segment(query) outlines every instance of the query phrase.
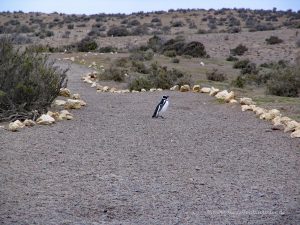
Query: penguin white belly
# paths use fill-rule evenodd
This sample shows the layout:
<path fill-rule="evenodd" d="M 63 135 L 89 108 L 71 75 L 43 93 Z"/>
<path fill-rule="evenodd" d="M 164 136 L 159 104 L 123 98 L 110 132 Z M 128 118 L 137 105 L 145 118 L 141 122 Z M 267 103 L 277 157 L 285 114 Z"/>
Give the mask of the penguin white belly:
<path fill-rule="evenodd" d="M 169 101 L 167 100 L 160 111 L 162 113 L 166 111 L 169 105 Z"/>

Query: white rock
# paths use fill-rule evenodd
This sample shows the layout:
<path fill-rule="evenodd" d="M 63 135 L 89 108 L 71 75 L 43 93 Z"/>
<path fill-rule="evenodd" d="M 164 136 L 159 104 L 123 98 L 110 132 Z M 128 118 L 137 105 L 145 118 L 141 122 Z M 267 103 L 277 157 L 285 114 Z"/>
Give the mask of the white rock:
<path fill-rule="evenodd" d="M 200 85 L 194 85 L 192 89 L 193 92 L 198 93 L 199 93 L 201 88 Z"/>
<path fill-rule="evenodd" d="M 122 90 L 122 93 L 130 93 L 130 90 L 128 89 L 124 89 L 126 90 Z"/>
<path fill-rule="evenodd" d="M 71 91 L 69 89 L 65 88 L 61 88 L 59 94 L 60 96 L 69 97 L 71 96 Z"/>
<path fill-rule="evenodd" d="M 74 99 L 76 99 L 77 100 L 81 98 L 80 95 L 81 94 L 75 93 L 77 94 L 73 94 L 71 98 Z"/>
<path fill-rule="evenodd" d="M 189 92 L 190 90 L 190 86 L 186 84 L 187 85 L 182 85 L 180 88 L 180 92 Z"/>
<path fill-rule="evenodd" d="M 76 60 L 74 59 L 76 58 L 72 57 L 69 59 L 73 62 Z"/>
<path fill-rule="evenodd" d="M 216 88 L 212 87 L 210 89 L 209 95 L 211 96 L 215 96 L 220 90 Z"/>
<path fill-rule="evenodd" d="M 62 110 L 61 112 L 60 110 L 59 119 L 60 120 L 64 120 L 64 119 L 68 120 L 72 120 L 73 119 L 73 115 L 68 111 L 66 110 Z"/>
<path fill-rule="evenodd" d="M 235 95 L 236 94 L 232 91 L 231 90 L 225 98 L 225 102 L 230 103 L 231 100 L 234 100 Z"/>
<path fill-rule="evenodd" d="M 111 89 L 107 86 L 104 86 L 102 89 L 103 92 L 107 92 Z"/>
<path fill-rule="evenodd" d="M 77 101 L 79 101 L 81 106 L 86 106 L 88 104 L 86 102 L 80 99 Z"/>
<path fill-rule="evenodd" d="M 286 126 L 288 122 L 292 121 L 292 119 L 288 117 L 281 117 L 281 123 L 282 123 Z"/>
<path fill-rule="evenodd" d="M 92 88 L 96 87 L 97 85 L 96 81 L 95 83 L 94 81 L 91 85 Z"/>
<path fill-rule="evenodd" d="M 94 83 L 93 82 L 90 78 L 86 78 L 82 81 L 89 84 L 90 84 Z"/>
<path fill-rule="evenodd" d="M 118 90 L 114 87 L 112 87 L 109 91 L 109 92 L 114 93 Z"/>
<path fill-rule="evenodd" d="M 227 90 L 223 90 L 223 91 L 217 93 L 215 96 L 217 99 L 221 99 L 225 100 L 226 96 L 228 96 L 228 94 L 229 94 Z"/>
<path fill-rule="evenodd" d="M 155 88 L 152 88 L 148 91 L 153 92 L 154 92 L 158 89 Z"/>
<path fill-rule="evenodd" d="M 38 118 L 36 122 L 38 123 L 36 124 L 45 125 L 49 125 L 55 123 L 55 119 L 49 115 L 45 114 L 42 115 Z"/>
<path fill-rule="evenodd" d="M 272 109 L 267 112 L 271 114 L 275 117 L 274 118 L 278 116 L 281 116 L 281 114 L 279 110 L 275 109 Z"/>
<path fill-rule="evenodd" d="M 252 108 L 248 105 L 241 105 L 242 111 L 249 111 L 247 110 L 252 111 Z"/>
<path fill-rule="evenodd" d="M 267 110 L 263 108 L 259 107 L 257 107 L 253 110 L 257 116 L 261 116 L 260 115 L 267 112 Z"/>
<path fill-rule="evenodd" d="M 291 133 L 291 138 L 300 138 L 300 129 L 299 129 L 295 130 L 295 131 Z"/>
<path fill-rule="evenodd" d="M 176 85 L 172 87 L 169 89 L 172 91 L 178 91 L 179 89 L 179 85 Z"/>
<path fill-rule="evenodd" d="M 146 92 L 146 89 L 141 89 L 141 92 Z"/>
<path fill-rule="evenodd" d="M 281 121 L 281 116 L 277 116 L 273 119 L 272 120 L 272 124 L 275 126 L 283 125 L 283 123 Z"/>
<path fill-rule="evenodd" d="M 98 84 L 97 83 L 96 89 L 102 91 L 103 90 L 103 86 L 102 86 Z"/>
<path fill-rule="evenodd" d="M 268 111 L 264 113 L 263 112 L 260 116 L 260 119 L 264 119 L 269 121 L 272 120 L 277 116 L 281 116 L 280 111 L 276 109 L 273 109 Z"/>
<path fill-rule="evenodd" d="M 34 126 L 35 124 L 35 122 L 33 120 L 27 119 L 22 123 L 26 126 Z"/>
<path fill-rule="evenodd" d="M 17 120 L 16 121 L 9 123 L 8 130 L 13 132 L 17 131 L 25 126 L 21 121 Z"/>
<path fill-rule="evenodd" d="M 163 89 L 159 88 L 158 87 L 157 91 L 163 91 Z"/>
<path fill-rule="evenodd" d="M 206 87 L 204 87 L 200 89 L 200 92 L 203 93 L 210 93 L 211 89 L 212 88 Z"/>
<path fill-rule="evenodd" d="M 297 121 L 291 120 L 292 121 L 288 121 L 286 124 L 286 128 L 285 126 L 284 132 L 290 132 L 290 131 L 292 132 L 296 130 L 296 128 L 300 126 L 300 125 Z"/>
<path fill-rule="evenodd" d="M 54 103 L 54 105 L 59 106 L 63 106 L 67 103 L 66 102 L 65 100 L 55 100 Z"/>
<path fill-rule="evenodd" d="M 60 119 L 59 118 L 59 113 L 57 112 L 48 111 L 47 114 L 48 115 L 52 117 L 56 120 Z"/>
<path fill-rule="evenodd" d="M 235 104 L 239 102 L 238 101 L 234 99 L 232 99 L 228 102 L 231 104 Z"/>
<path fill-rule="evenodd" d="M 82 105 L 82 101 L 81 103 L 82 100 L 80 100 L 68 99 L 64 107 L 66 109 L 80 109 Z"/>
<path fill-rule="evenodd" d="M 250 98 L 249 98 L 243 97 L 245 98 L 240 98 L 240 104 L 243 105 L 255 105 L 256 103 Z"/>

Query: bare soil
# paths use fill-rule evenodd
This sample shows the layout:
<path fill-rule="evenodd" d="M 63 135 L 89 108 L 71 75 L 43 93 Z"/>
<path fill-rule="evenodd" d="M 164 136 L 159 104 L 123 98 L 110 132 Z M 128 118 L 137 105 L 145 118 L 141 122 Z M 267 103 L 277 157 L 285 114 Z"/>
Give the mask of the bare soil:
<path fill-rule="evenodd" d="M 78 65 L 71 65 L 69 87 L 74 92 L 78 92 L 88 104 L 83 110 L 73 111 L 76 118 L 72 121 L 64 121 L 51 126 L 38 126 L 15 133 L 0 130 L 0 224 L 76 224 L 268 224 L 300 224 L 300 205 L 299 158 L 300 141 L 280 131 L 272 131 L 269 123 L 258 120 L 250 112 L 242 113 L 239 106 L 219 104 L 212 98 L 206 95 L 165 91 L 161 92 L 133 94 L 122 94 L 98 93 L 80 81 L 80 76 L 89 70 Z M 164 119 L 151 119 L 151 113 L 163 94 L 170 95 L 170 106 Z"/>

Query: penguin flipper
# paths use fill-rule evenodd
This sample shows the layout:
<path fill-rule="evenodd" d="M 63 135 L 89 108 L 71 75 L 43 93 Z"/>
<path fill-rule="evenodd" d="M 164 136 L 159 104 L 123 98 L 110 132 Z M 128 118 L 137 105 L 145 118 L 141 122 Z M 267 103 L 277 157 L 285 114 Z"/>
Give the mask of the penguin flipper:
<path fill-rule="evenodd" d="M 157 118 L 158 117 L 159 107 L 160 109 L 160 104 L 158 104 L 152 116 L 152 118 Z"/>

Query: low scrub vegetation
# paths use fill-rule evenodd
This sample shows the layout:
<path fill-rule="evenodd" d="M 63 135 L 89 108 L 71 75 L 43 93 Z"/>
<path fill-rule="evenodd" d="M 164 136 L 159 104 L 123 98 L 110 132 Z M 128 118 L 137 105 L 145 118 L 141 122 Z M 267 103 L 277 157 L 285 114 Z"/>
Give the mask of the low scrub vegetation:
<path fill-rule="evenodd" d="M 173 86 L 177 84 L 180 85 L 186 84 L 190 84 L 191 82 L 191 77 L 190 75 L 179 70 L 175 69 L 168 70 L 168 68 L 164 66 L 161 66 L 157 63 L 152 63 L 148 69 L 148 74 L 142 75 L 143 76 L 138 76 L 134 78 L 129 82 L 129 86 L 130 90 L 140 90 L 143 88 L 148 89 L 152 87 L 166 89 L 168 89 Z"/>
<path fill-rule="evenodd" d="M 250 62 L 250 60 L 248 59 L 244 59 L 246 60 L 240 60 L 235 62 L 233 66 L 233 68 L 237 69 L 241 69 L 246 68 L 246 67 Z"/>
<path fill-rule="evenodd" d="M 60 88 L 66 84 L 66 71 L 61 71 L 54 67 L 53 63 L 49 63 L 47 57 L 39 55 L 30 48 L 22 52 L 15 49 L 10 39 L 1 37 L 0 42 L 0 121 L 12 121 L 18 119 L 27 119 L 25 118 L 35 119 L 39 114 L 44 113 L 51 104 L 54 99 L 58 96 Z"/>
<path fill-rule="evenodd" d="M 104 73 L 98 76 L 98 79 L 103 80 L 111 80 L 115 81 L 120 82 L 124 81 L 125 79 L 126 70 L 123 69 L 115 66 L 116 65 L 111 65 Z"/>
<path fill-rule="evenodd" d="M 269 78 L 270 78 L 267 82 L 267 93 L 269 94 L 281 96 L 292 97 L 296 97 L 299 95 L 300 87 L 300 69 L 299 65 L 295 65 L 297 66 L 289 66 L 284 68 L 280 67 L 275 67 L 270 71 Z"/>
<path fill-rule="evenodd" d="M 216 69 L 214 69 L 211 71 L 206 73 L 206 76 L 208 80 L 215 81 L 223 82 L 224 81 L 227 79 L 226 75 L 223 73 L 222 73 Z"/>
<path fill-rule="evenodd" d="M 87 52 L 96 50 L 98 46 L 96 42 L 92 39 L 88 37 L 87 37 L 83 39 L 78 43 L 77 44 L 77 50 L 81 52 Z"/>
<path fill-rule="evenodd" d="M 276 36 L 270 36 L 269 38 L 265 39 L 266 43 L 271 45 L 278 44 L 282 43 L 284 41 Z"/>
<path fill-rule="evenodd" d="M 245 45 L 241 44 L 240 44 L 235 48 L 230 50 L 230 52 L 233 56 L 237 55 L 239 56 L 243 55 L 247 50 L 248 52 L 248 49 Z"/>
<path fill-rule="evenodd" d="M 279 96 L 291 97 L 295 97 L 299 96 L 300 88 L 300 69 L 298 64 L 294 65 L 288 65 L 285 61 L 281 60 L 277 62 L 267 63 L 262 64 L 260 68 L 257 68 L 255 64 L 250 62 L 249 60 L 238 61 L 235 68 L 240 68 L 241 72 L 236 79 L 232 81 L 232 85 L 244 89 L 245 85 L 249 85 L 264 86 L 266 89 L 266 93 Z"/>
<path fill-rule="evenodd" d="M 190 42 L 186 43 L 183 37 L 179 36 L 173 39 L 168 40 L 166 41 L 161 38 L 157 36 L 153 36 L 155 37 L 150 38 L 148 42 L 148 46 L 146 47 L 153 49 L 153 51 L 158 52 L 170 57 L 174 57 L 177 55 L 187 55 L 193 57 L 202 57 L 206 58 L 209 57 L 205 49 L 205 47 L 201 42 L 195 41 Z"/>

